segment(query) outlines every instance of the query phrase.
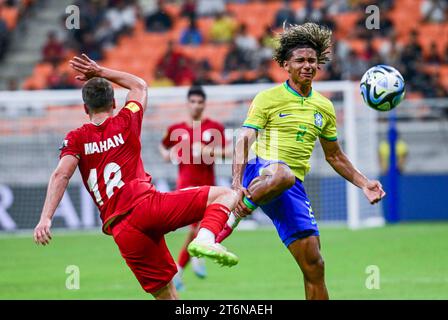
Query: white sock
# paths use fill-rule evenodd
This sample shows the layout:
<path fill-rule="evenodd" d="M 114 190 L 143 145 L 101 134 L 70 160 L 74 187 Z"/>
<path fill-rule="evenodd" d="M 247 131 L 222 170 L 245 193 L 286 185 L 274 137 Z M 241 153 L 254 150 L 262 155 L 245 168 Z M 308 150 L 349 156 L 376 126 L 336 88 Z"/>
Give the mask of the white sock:
<path fill-rule="evenodd" d="M 182 276 L 183 272 L 183 268 L 181 267 L 176 263 L 177 269 L 178 271 L 178 275 L 181 276 Z"/>
<path fill-rule="evenodd" d="M 205 228 L 200 228 L 200 229 L 196 238 L 197 240 L 201 241 L 214 243 L 215 241 L 215 235 L 209 230 Z"/>
<path fill-rule="evenodd" d="M 228 221 L 227 219 L 227 224 L 230 228 L 235 229 L 239 223 L 241 219 L 242 218 L 236 218 L 236 217 L 232 212 L 229 216 Z"/>

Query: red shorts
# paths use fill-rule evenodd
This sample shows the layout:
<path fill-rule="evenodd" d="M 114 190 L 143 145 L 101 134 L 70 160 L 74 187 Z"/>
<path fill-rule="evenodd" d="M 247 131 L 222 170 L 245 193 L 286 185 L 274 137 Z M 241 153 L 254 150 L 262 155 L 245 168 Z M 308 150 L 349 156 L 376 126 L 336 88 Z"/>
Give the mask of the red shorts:
<path fill-rule="evenodd" d="M 202 220 L 206 208 L 210 186 L 205 186 L 185 190 L 163 193 L 157 191 L 132 209 L 130 213 L 114 221 L 111 229 L 113 237 L 124 259 L 146 292 L 153 293 L 165 286 L 170 282 L 177 271 L 176 265 L 165 243 L 164 235 L 169 232 Z"/>

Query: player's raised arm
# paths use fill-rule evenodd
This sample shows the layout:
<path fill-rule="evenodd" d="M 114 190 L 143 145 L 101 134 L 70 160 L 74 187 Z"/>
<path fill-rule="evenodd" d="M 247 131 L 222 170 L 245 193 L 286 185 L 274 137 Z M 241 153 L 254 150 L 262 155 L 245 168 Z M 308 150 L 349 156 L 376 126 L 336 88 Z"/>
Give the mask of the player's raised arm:
<path fill-rule="evenodd" d="M 126 100 L 127 101 L 131 100 L 139 102 L 142 106 L 144 111 L 146 110 L 147 102 L 147 85 L 144 80 L 134 75 L 128 73 L 107 68 L 101 66 L 84 54 L 80 57 L 75 56 L 69 63 L 73 69 L 83 74 L 75 77 L 77 80 L 86 81 L 93 77 L 99 77 L 104 78 L 129 90 Z"/>
<path fill-rule="evenodd" d="M 51 176 L 48 187 L 45 201 L 39 222 L 35 228 L 34 233 L 34 241 L 38 244 L 47 245 L 51 239 L 51 233 L 50 231 L 52 218 L 61 200 L 69 182 L 78 164 L 79 160 L 74 156 L 68 155 L 61 158 L 57 167 Z"/>
<path fill-rule="evenodd" d="M 385 196 L 385 193 L 380 182 L 375 180 L 370 180 L 357 169 L 354 166 L 342 150 L 337 141 L 330 141 L 320 137 L 321 144 L 324 151 L 326 160 L 334 169 L 337 173 L 356 186 L 362 189 L 365 195 L 371 204 L 377 203 L 379 201 Z"/>

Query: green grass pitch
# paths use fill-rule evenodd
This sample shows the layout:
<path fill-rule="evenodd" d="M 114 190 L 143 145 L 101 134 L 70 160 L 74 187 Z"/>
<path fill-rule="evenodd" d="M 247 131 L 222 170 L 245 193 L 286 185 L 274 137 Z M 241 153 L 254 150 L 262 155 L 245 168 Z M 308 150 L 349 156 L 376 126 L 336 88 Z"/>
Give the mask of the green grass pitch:
<path fill-rule="evenodd" d="M 434 223 L 430 224 L 406 224 L 354 231 L 343 228 L 321 227 L 322 252 L 326 263 L 326 279 L 331 299 L 448 299 L 448 223 Z M 30 236 L 0 235 L 0 299 L 152 299 L 141 288 L 122 258 L 112 238 L 98 233 L 63 233 L 54 232 L 52 243 L 46 247 L 37 247 Z M 301 272 L 273 229 L 237 232 L 223 244 L 240 256 L 240 263 L 232 268 L 222 268 L 209 261 L 207 265 L 208 277 L 203 280 L 196 278 L 188 266 L 185 272 L 186 291 L 180 293 L 180 299 L 304 299 L 303 282 Z M 65 268 L 71 264 L 80 268 L 80 290 L 67 290 L 65 285 L 68 275 Z M 378 266 L 380 273 L 380 289 L 366 289 L 367 276 L 366 268 L 371 265 Z M 167 236 L 168 245 L 176 258 L 186 232 L 178 231 Z"/>

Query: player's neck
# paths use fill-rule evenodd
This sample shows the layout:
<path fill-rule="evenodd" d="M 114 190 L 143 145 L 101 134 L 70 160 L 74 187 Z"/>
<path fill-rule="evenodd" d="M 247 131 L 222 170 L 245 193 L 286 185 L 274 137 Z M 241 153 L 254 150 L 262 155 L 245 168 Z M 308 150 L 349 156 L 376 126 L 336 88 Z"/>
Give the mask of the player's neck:
<path fill-rule="evenodd" d="M 95 125 L 101 125 L 105 120 L 111 116 L 112 116 L 112 113 L 108 112 L 102 112 L 100 113 L 95 113 L 90 115 L 90 122 Z"/>
<path fill-rule="evenodd" d="M 189 125 L 192 126 L 193 126 L 193 123 L 201 122 L 202 124 L 203 119 L 204 118 L 200 117 L 196 119 L 192 118 L 189 119 Z"/>
<path fill-rule="evenodd" d="M 288 81 L 288 83 L 289 85 L 302 96 L 304 97 L 308 97 L 311 91 L 311 83 L 301 83 L 303 84 L 293 82 L 290 78 Z"/>

